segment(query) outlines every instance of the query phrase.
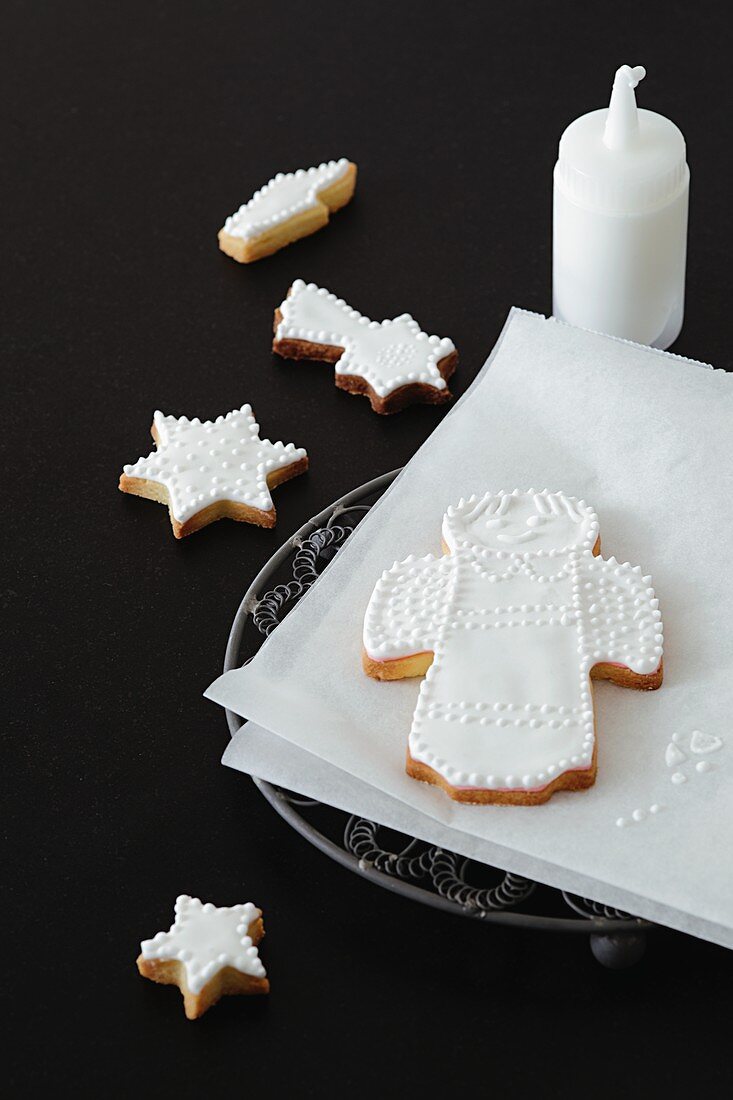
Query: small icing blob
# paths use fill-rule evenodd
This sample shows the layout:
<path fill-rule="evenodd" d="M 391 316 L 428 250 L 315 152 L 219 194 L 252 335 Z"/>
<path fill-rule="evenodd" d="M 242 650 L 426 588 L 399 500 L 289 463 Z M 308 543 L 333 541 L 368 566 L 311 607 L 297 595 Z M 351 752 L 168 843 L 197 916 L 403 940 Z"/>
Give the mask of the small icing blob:
<path fill-rule="evenodd" d="M 695 767 L 698 773 L 703 773 L 708 771 L 712 769 L 712 765 L 708 760 L 704 760 L 696 763 Z"/>
<path fill-rule="evenodd" d="M 288 173 L 279 173 L 269 181 L 232 215 L 226 219 L 223 230 L 228 236 L 249 240 L 263 234 L 273 227 L 318 204 L 318 193 L 331 185 L 344 176 L 349 166 L 349 161 L 344 157 L 337 161 L 332 161 L 304 170 Z"/>
<path fill-rule="evenodd" d="M 593 556 L 599 533 L 598 516 L 585 502 L 558 492 L 517 490 L 473 496 L 446 511 L 441 532 L 450 554 L 397 561 L 377 582 L 367 608 L 362 639 L 370 662 L 386 662 L 430 652 L 434 658 L 421 684 L 409 738 L 409 761 L 427 765 L 454 789 L 542 791 L 565 773 L 589 771 L 594 765 L 595 735 L 590 679 L 593 666 L 607 662 L 646 675 L 658 671 L 662 657 L 662 623 L 653 589 L 640 568 Z"/>
<path fill-rule="evenodd" d="M 673 784 L 678 785 L 685 783 L 687 780 L 686 774 L 679 772 L 675 772 L 671 777 L 671 781 Z"/>
<path fill-rule="evenodd" d="M 647 814 L 654 815 L 658 814 L 663 807 L 661 804 L 656 803 L 651 805 L 647 811 L 641 808 L 635 809 L 631 815 L 631 819 L 624 817 L 618 817 L 615 824 L 619 827 L 626 827 L 634 822 L 640 823 L 647 819 Z"/>
<path fill-rule="evenodd" d="M 718 751 L 723 746 L 723 739 L 717 736 L 705 733 L 699 730 L 693 730 L 691 735 L 690 748 L 691 752 L 698 754 L 705 754 Z"/>
<path fill-rule="evenodd" d="M 450 338 L 427 335 L 408 313 L 391 320 L 372 321 L 323 288 L 296 278 L 288 296 L 279 307 L 281 317 L 275 333 L 275 351 L 281 340 L 297 340 L 344 350 L 334 365 L 337 376 L 355 376 L 365 380 L 380 399 L 405 386 L 419 382 L 445 392 L 447 384 L 437 364 L 456 350 Z"/>
<path fill-rule="evenodd" d="M 144 959 L 170 960 L 177 959 L 184 963 L 188 990 L 197 994 L 223 967 L 230 967 L 250 976 L 264 978 L 266 973 L 257 949 L 248 933 L 249 926 L 261 916 L 261 911 L 251 903 L 219 908 L 210 903 L 203 904 L 198 898 L 182 895 L 175 900 L 175 921 L 167 932 L 159 932 L 152 938 L 141 942 L 141 954 Z"/>
<path fill-rule="evenodd" d="M 674 767 L 681 763 L 686 759 L 686 755 L 674 742 L 670 742 L 667 747 L 665 753 L 665 762 L 668 767 Z"/>

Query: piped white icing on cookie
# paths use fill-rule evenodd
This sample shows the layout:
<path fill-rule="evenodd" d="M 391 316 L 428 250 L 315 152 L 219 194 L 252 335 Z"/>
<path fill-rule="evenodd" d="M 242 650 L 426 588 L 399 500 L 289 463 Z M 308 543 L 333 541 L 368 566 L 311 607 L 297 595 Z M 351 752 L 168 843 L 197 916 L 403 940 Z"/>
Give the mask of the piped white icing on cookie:
<path fill-rule="evenodd" d="M 266 478 L 273 471 L 298 462 L 308 456 L 303 448 L 259 438 L 259 428 L 250 405 L 246 404 L 211 422 L 165 415 L 157 410 L 154 415 L 154 426 L 158 442 L 156 450 L 123 468 L 126 476 L 153 481 L 165 486 L 169 494 L 171 514 L 182 524 L 207 506 L 218 501 L 231 501 L 264 511 L 272 510 L 273 504 Z"/>
<path fill-rule="evenodd" d="M 141 942 L 141 952 L 144 959 L 179 960 L 185 965 L 187 986 L 191 992 L 198 993 L 223 967 L 231 967 L 246 975 L 264 978 L 266 973 L 257 949 L 248 933 L 251 924 L 261 916 L 261 911 L 250 902 L 230 907 L 217 907 L 186 895 L 181 895 L 175 901 L 175 921 L 167 932 L 160 931 L 152 938 Z"/>
<path fill-rule="evenodd" d="M 258 236 L 275 226 L 288 220 L 305 210 L 317 206 L 318 193 L 345 175 L 350 163 L 345 157 L 336 161 L 324 162 L 318 166 L 287 173 L 278 173 L 271 179 L 232 215 L 226 219 L 223 231 L 230 236 L 247 240 Z"/>
<path fill-rule="evenodd" d="M 275 334 L 276 342 L 283 339 L 299 340 L 345 349 L 335 365 L 336 375 L 358 376 L 366 380 L 378 396 L 383 397 L 410 383 L 422 383 L 438 390 L 446 390 L 446 382 L 437 366 L 438 362 L 456 350 L 452 340 L 423 332 L 417 322 L 407 312 L 391 320 L 372 321 L 327 290 L 297 278 L 292 285 L 289 295 L 280 306 L 281 319 Z"/>
<path fill-rule="evenodd" d="M 606 661 L 645 675 L 658 670 L 662 657 L 662 623 L 651 581 L 636 567 L 592 555 L 599 531 L 597 514 L 583 501 L 560 493 L 512 491 L 471 497 L 448 509 L 443 521 L 443 537 L 451 554 L 398 561 L 378 580 L 366 612 L 363 640 L 368 657 L 381 662 L 432 651 L 435 657 L 422 682 L 409 737 L 410 757 L 427 765 L 456 787 L 506 790 L 541 790 L 563 773 L 592 767 L 595 738 L 590 676 L 592 666 Z"/>

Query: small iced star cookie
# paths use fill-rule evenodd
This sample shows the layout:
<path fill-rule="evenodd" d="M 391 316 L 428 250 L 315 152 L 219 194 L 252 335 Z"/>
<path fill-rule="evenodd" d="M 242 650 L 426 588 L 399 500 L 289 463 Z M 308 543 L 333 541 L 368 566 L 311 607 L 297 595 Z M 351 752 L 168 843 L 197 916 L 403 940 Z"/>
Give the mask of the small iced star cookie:
<path fill-rule="evenodd" d="M 269 492 L 272 488 L 305 471 L 309 465 L 306 451 L 293 445 L 259 439 L 259 428 L 249 403 L 211 422 L 165 415 L 156 410 L 151 431 L 157 450 L 133 463 L 125 465 L 119 483 L 119 490 L 167 504 L 175 538 L 181 538 L 220 518 L 226 517 L 264 527 L 274 527 L 277 515 Z"/>
<path fill-rule="evenodd" d="M 137 964 L 140 975 L 159 983 L 177 985 L 183 994 L 185 1013 L 190 1020 L 199 1017 L 222 996 L 228 994 L 260 994 L 269 992 L 269 983 L 256 946 L 264 935 L 261 911 L 250 902 L 229 907 L 217 907 L 186 895 L 176 898 L 174 923 L 167 932 L 160 931 L 151 939 L 142 941 Z"/>
<path fill-rule="evenodd" d="M 452 399 L 446 383 L 457 365 L 458 354 L 451 339 L 425 334 L 409 314 L 403 314 L 392 320 L 372 321 L 325 289 L 297 278 L 292 285 L 286 298 L 275 312 L 273 351 L 286 358 L 318 360 L 335 363 L 335 384 L 348 392 L 367 396 L 375 412 L 383 414 L 393 413 L 412 403 L 440 404 Z"/>
<path fill-rule="evenodd" d="M 220 249 L 240 263 L 249 263 L 264 257 L 301 238 L 317 231 L 328 223 L 329 215 L 348 203 L 355 190 L 357 167 L 345 158 L 285 174 L 279 173 L 254 194 L 236 213 L 228 217 L 218 236 Z"/>

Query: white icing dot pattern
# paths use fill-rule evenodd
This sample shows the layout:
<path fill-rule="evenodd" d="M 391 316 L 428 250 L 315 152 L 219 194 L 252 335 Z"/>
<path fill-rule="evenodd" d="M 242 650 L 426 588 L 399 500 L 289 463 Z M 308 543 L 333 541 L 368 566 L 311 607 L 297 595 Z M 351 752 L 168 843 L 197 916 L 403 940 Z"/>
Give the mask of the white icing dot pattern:
<path fill-rule="evenodd" d="M 168 492 L 171 514 L 181 524 L 212 503 L 225 500 L 243 504 L 263 511 L 272 511 L 273 505 L 266 478 L 271 473 L 307 458 L 305 450 L 294 445 L 259 439 L 259 428 L 250 405 L 246 404 L 211 422 L 165 415 L 157 410 L 154 415 L 154 425 L 158 440 L 156 451 L 123 468 L 126 476 L 150 480 L 164 485 Z"/>
<path fill-rule="evenodd" d="M 583 559 L 574 582 L 574 591 L 579 601 L 583 623 L 584 660 L 588 668 L 600 661 L 618 664 L 641 674 L 653 673 L 659 666 L 663 650 L 663 632 L 660 613 L 649 575 L 643 578 L 641 568 L 619 563 L 613 557 L 607 560 L 589 555 Z"/>
<path fill-rule="evenodd" d="M 306 341 L 344 349 L 335 367 L 336 374 L 362 377 L 381 399 L 408 384 L 421 383 L 444 391 L 447 385 L 436 364 L 456 350 L 451 339 L 427 335 L 408 313 L 391 320 L 372 321 L 325 289 L 299 279 L 292 284 L 290 294 L 280 306 L 282 318 L 276 332 L 276 341 L 287 339 Z"/>
<path fill-rule="evenodd" d="M 225 907 L 218 907 L 187 895 L 181 895 L 175 901 L 175 921 L 167 932 L 162 931 L 141 943 L 141 954 L 145 959 L 178 960 L 184 963 L 188 988 L 197 994 L 223 967 L 231 967 L 244 974 L 256 977 L 265 977 L 266 971 L 259 957 L 258 950 L 247 933 L 252 923 L 261 916 L 261 911 L 251 903 Z"/>
<path fill-rule="evenodd" d="M 630 819 L 622 815 L 616 819 L 616 826 L 620 828 L 625 828 L 636 823 L 640 823 L 648 819 L 648 815 L 656 815 L 665 808 L 663 804 L 655 803 L 650 806 L 647 811 L 642 808 L 633 809 Z"/>
<path fill-rule="evenodd" d="M 435 657 L 422 682 L 409 737 L 411 758 L 429 765 L 454 786 L 493 789 L 540 789 L 565 772 L 591 768 L 595 739 L 590 674 L 593 665 L 609 661 L 643 674 L 657 670 L 662 656 L 661 616 L 649 579 L 638 568 L 592 556 L 598 533 L 598 517 L 584 502 L 556 493 L 515 491 L 465 499 L 445 514 L 442 534 L 452 553 L 443 557 L 409 558 L 390 567 L 377 582 L 366 612 L 363 640 L 368 657 L 383 662 L 430 650 Z M 515 543 L 536 545 L 532 550 L 504 550 Z"/>
<path fill-rule="evenodd" d="M 247 240 L 254 238 L 310 208 L 317 205 L 319 192 L 331 185 L 345 174 L 350 162 L 345 157 L 336 161 L 324 162 L 318 166 L 289 173 L 279 173 L 271 179 L 231 216 L 226 219 L 223 229 L 227 235 Z"/>
<path fill-rule="evenodd" d="M 366 613 L 365 636 L 369 638 L 368 652 L 373 658 L 383 660 L 431 649 L 436 626 L 444 615 L 449 602 L 447 590 L 453 578 L 450 560 L 429 555 L 423 558 L 409 557 L 383 573 L 376 585 Z"/>

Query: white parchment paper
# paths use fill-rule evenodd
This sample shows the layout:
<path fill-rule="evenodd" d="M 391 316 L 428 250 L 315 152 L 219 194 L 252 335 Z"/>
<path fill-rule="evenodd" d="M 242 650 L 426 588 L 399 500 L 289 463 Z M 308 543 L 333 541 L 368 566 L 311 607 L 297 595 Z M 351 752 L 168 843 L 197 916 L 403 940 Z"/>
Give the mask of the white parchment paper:
<path fill-rule="evenodd" d="M 733 947 L 733 657 L 733 588 L 729 561 L 733 536 L 733 375 L 514 310 L 484 371 L 368 515 L 310 592 L 270 637 L 250 664 L 217 679 L 206 695 L 254 722 L 240 733 L 227 752 L 225 762 L 447 847 L 592 897 Z M 665 682 L 659 692 L 639 693 L 601 683 L 594 687 L 599 752 L 597 784 L 587 792 L 558 794 L 542 807 L 465 806 L 404 773 L 406 740 L 418 682 L 376 683 L 362 674 L 360 661 L 362 616 L 377 577 L 396 559 L 440 549 L 440 520 L 447 505 L 466 494 L 517 487 L 559 488 L 590 501 L 599 513 L 604 556 L 638 564 L 653 577 L 665 625 Z M 722 748 L 704 756 L 689 752 L 693 729 L 723 739 Z M 686 758 L 672 769 L 665 764 L 665 751 L 674 734 Z M 631 814 L 654 804 L 662 809 L 635 822 Z M 625 829 L 615 825 L 619 816 L 633 820 Z"/>

